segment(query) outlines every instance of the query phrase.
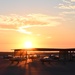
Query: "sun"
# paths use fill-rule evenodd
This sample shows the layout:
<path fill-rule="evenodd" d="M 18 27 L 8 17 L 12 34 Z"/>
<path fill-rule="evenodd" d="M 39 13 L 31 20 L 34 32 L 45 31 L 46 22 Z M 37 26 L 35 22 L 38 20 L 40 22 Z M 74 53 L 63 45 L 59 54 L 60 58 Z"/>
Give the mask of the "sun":
<path fill-rule="evenodd" d="M 26 41 L 25 44 L 25 48 L 32 48 L 32 42 L 30 41 Z"/>

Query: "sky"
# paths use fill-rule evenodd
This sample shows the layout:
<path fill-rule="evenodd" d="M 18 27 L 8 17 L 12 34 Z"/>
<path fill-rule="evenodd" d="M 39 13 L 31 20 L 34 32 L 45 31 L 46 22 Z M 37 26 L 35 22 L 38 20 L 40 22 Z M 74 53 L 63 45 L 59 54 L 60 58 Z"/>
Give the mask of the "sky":
<path fill-rule="evenodd" d="M 35 48 L 74 48 L 75 46 L 75 0 L 0 0 L 0 51 L 11 51 L 11 49 L 20 48 L 26 48 L 26 42 L 29 47 L 30 43 L 32 47 Z"/>

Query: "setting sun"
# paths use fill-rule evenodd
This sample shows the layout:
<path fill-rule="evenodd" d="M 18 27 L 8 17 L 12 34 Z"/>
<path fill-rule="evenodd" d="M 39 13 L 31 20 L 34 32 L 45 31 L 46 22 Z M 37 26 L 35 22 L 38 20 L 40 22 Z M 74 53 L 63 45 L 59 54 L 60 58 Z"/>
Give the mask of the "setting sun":
<path fill-rule="evenodd" d="M 25 44 L 25 48 L 32 48 L 32 42 L 30 41 L 26 41 Z"/>

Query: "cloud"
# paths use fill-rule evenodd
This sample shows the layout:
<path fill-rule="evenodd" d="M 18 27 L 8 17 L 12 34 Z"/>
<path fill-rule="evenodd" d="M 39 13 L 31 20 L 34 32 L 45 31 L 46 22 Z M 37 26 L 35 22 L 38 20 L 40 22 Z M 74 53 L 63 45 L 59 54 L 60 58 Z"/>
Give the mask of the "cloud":
<path fill-rule="evenodd" d="M 28 34 L 32 34 L 32 32 L 29 32 L 24 29 L 20 27 L 20 29 L 19 27 L 17 31 L 23 33 Z"/>
<path fill-rule="evenodd" d="M 60 13 L 61 14 L 59 15 L 64 17 L 64 21 L 73 22 L 74 22 L 75 17 L 74 14 L 75 16 L 75 11 L 64 11 Z"/>
<path fill-rule="evenodd" d="M 0 30 L 3 30 L 1 29 L 6 30 L 15 30 L 20 32 L 27 33 L 25 32 L 27 31 L 23 29 L 28 28 L 34 26 L 56 26 L 60 24 L 60 22 L 56 20 L 63 19 L 60 17 L 56 16 L 52 16 L 41 14 L 29 14 L 25 16 L 15 15 L 17 14 L 13 14 L 8 16 L 0 15 Z M 31 32 L 27 32 L 29 34 L 30 33 L 31 35 Z"/>
<path fill-rule="evenodd" d="M 75 10 L 75 0 L 61 0 L 62 2 L 58 4 L 56 8 L 59 8 L 61 12 L 60 11 L 59 15 L 64 18 L 64 21 L 72 21 L 73 18 L 74 20 Z"/>
<path fill-rule="evenodd" d="M 41 34 L 36 34 L 36 36 L 41 36 Z"/>
<path fill-rule="evenodd" d="M 47 39 L 51 39 L 53 37 L 49 36 L 48 35 Z"/>
<path fill-rule="evenodd" d="M 57 7 L 57 8 L 61 9 L 74 10 L 75 8 L 75 0 L 62 0 L 62 4 L 61 2 Z"/>
<path fill-rule="evenodd" d="M 69 0 L 62 0 L 64 3 L 71 4 L 71 1 Z"/>
<path fill-rule="evenodd" d="M 75 11 L 64 11 L 66 12 L 62 12 L 61 15 L 73 15 L 71 14 L 75 15 Z"/>
<path fill-rule="evenodd" d="M 69 4 L 67 3 L 71 4 L 75 2 L 75 0 L 62 0 L 63 2 Z"/>
<path fill-rule="evenodd" d="M 71 0 L 71 2 L 75 2 L 75 0 Z"/>
<path fill-rule="evenodd" d="M 69 5 L 59 4 L 59 8 L 62 9 L 75 9 L 75 5 Z"/>

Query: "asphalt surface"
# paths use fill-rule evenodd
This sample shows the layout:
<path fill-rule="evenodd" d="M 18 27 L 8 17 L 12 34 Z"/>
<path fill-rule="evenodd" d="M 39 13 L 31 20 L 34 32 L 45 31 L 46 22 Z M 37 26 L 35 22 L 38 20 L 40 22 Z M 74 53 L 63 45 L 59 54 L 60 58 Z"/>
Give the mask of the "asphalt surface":
<path fill-rule="evenodd" d="M 27 64 L 24 60 L 22 63 L 21 61 L 18 65 L 15 61 L 12 65 L 11 62 L 9 60 L 5 60 L 1 58 L 0 59 L 0 75 L 75 75 L 75 62 L 68 62 L 65 64 L 57 62 L 52 62 L 49 64 L 47 63 L 43 64 L 39 61 L 38 60 L 34 60 L 33 62 L 30 60 L 28 60 Z"/>

